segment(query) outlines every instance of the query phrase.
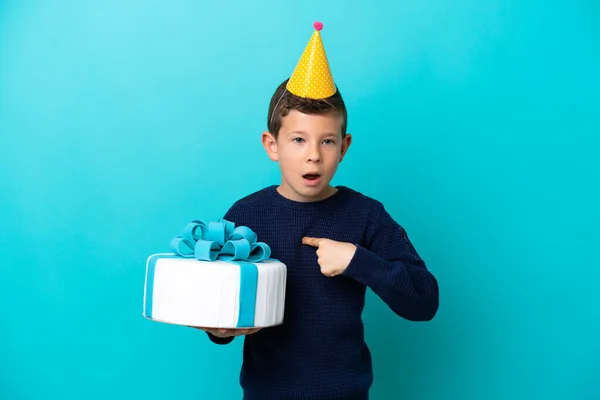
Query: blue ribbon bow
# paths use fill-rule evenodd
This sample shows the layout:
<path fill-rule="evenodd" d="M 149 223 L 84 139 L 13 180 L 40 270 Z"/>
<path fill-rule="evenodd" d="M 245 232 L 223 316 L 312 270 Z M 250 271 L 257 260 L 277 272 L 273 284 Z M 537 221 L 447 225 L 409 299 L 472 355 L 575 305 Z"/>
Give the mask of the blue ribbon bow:
<path fill-rule="evenodd" d="M 193 257 L 203 261 L 216 261 L 217 259 L 225 261 L 234 261 L 239 260 L 254 263 L 269 259 L 271 254 L 270 247 L 265 243 L 257 241 L 257 235 L 250 228 L 243 226 L 235 227 L 235 223 L 220 218 L 217 222 L 211 222 L 207 224 L 200 220 L 193 220 L 185 227 L 182 234 L 172 239 L 170 246 L 172 251 L 179 256 L 189 258 Z"/>

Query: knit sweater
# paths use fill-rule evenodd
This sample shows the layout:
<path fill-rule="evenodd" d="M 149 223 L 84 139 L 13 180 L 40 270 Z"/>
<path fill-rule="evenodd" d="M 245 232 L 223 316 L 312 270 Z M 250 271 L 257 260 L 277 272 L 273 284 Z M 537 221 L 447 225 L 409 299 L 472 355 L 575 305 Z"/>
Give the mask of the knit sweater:
<path fill-rule="evenodd" d="M 273 185 L 237 201 L 223 217 L 228 220 L 255 230 L 259 241 L 267 243 L 271 247 L 272 257 L 287 265 L 287 276 L 284 321 L 282 325 L 263 329 L 256 333 L 244 336 L 243 355 L 240 382 L 246 400 L 315 399 L 367 399 L 373 380 L 371 355 L 364 338 L 364 330 L 361 316 L 365 302 L 366 289 L 370 288 L 379 297 L 400 317 L 413 321 L 427 321 L 433 318 L 438 308 L 438 283 L 416 251 L 403 228 L 393 220 L 380 202 L 344 186 L 338 186 L 336 193 L 324 200 L 313 202 L 296 202 L 283 197 Z M 343 274 L 333 277 L 323 276 L 317 261 L 316 248 L 301 243 L 304 236 L 324 238 L 356 244 L 355 254 Z M 213 343 L 228 344 L 234 338 L 218 338 L 208 334 Z"/>

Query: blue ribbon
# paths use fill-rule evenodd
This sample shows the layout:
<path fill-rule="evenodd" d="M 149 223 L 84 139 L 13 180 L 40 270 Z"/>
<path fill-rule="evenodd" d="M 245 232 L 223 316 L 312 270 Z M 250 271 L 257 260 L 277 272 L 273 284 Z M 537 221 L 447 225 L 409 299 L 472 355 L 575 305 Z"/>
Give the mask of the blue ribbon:
<path fill-rule="evenodd" d="M 240 268 L 240 283 L 238 328 L 254 326 L 255 310 L 258 280 L 258 269 L 255 263 L 270 259 L 271 251 L 269 246 L 265 243 L 257 241 L 257 235 L 250 228 L 243 226 L 236 227 L 234 223 L 220 218 L 219 221 L 206 223 L 200 220 L 194 220 L 187 224 L 182 233 L 171 240 L 170 247 L 175 256 L 157 256 L 150 259 L 149 269 L 148 288 L 152 289 L 155 265 L 158 258 L 174 258 L 178 257 L 193 258 L 202 261 L 214 261 L 219 260 L 237 264 Z M 151 294 L 146 305 L 146 315 L 151 318 L 152 312 Z"/>
<path fill-rule="evenodd" d="M 194 257 L 199 260 L 206 261 L 216 261 L 217 259 L 225 261 L 233 261 L 238 260 L 252 263 L 259 262 L 269 259 L 271 252 L 270 247 L 265 243 L 257 241 L 257 235 L 250 228 L 243 226 L 235 227 L 234 223 L 221 218 L 216 222 L 205 223 L 199 220 L 193 220 L 185 227 L 182 234 L 172 239 L 170 246 L 174 253 L 182 257 Z"/>

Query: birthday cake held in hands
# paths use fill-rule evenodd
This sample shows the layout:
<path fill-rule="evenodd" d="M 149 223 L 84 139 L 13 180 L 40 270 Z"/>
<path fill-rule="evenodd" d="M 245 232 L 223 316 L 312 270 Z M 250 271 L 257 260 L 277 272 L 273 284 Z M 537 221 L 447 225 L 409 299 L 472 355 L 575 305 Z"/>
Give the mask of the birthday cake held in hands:
<path fill-rule="evenodd" d="M 182 234 L 171 240 L 171 253 L 156 253 L 147 258 L 143 308 L 143 316 L 154 321 L 188 326 L 218 328 L 261 328 L 278 325 L 283 322 L 287 267 L 280 261 L 270 258 L 271 251 L 267 243 L 259 242 L 256 234 L 249 228 L 222 219 L 216 222 L 191 221 L 185 228 Z"/>

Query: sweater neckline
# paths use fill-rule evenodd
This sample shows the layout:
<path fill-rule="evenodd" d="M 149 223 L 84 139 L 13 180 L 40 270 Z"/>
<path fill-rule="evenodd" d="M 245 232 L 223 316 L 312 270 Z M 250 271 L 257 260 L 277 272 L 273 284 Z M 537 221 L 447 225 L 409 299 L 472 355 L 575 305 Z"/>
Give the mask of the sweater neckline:
<path fill-rule="evenodd" d="M 278 185 L 273 185 L 267 188 L 268 193 L 273 200 L 278 204 L 282 206 L 298 210 L 316 210 L 330 207 L 339 203 L 344 196 L 346 187 L 342 186 L 334 186 L 338 190 L 333 194 L 323 200 L 302 202 L 289 199 L 279 193 L 277 189 Z"/>

